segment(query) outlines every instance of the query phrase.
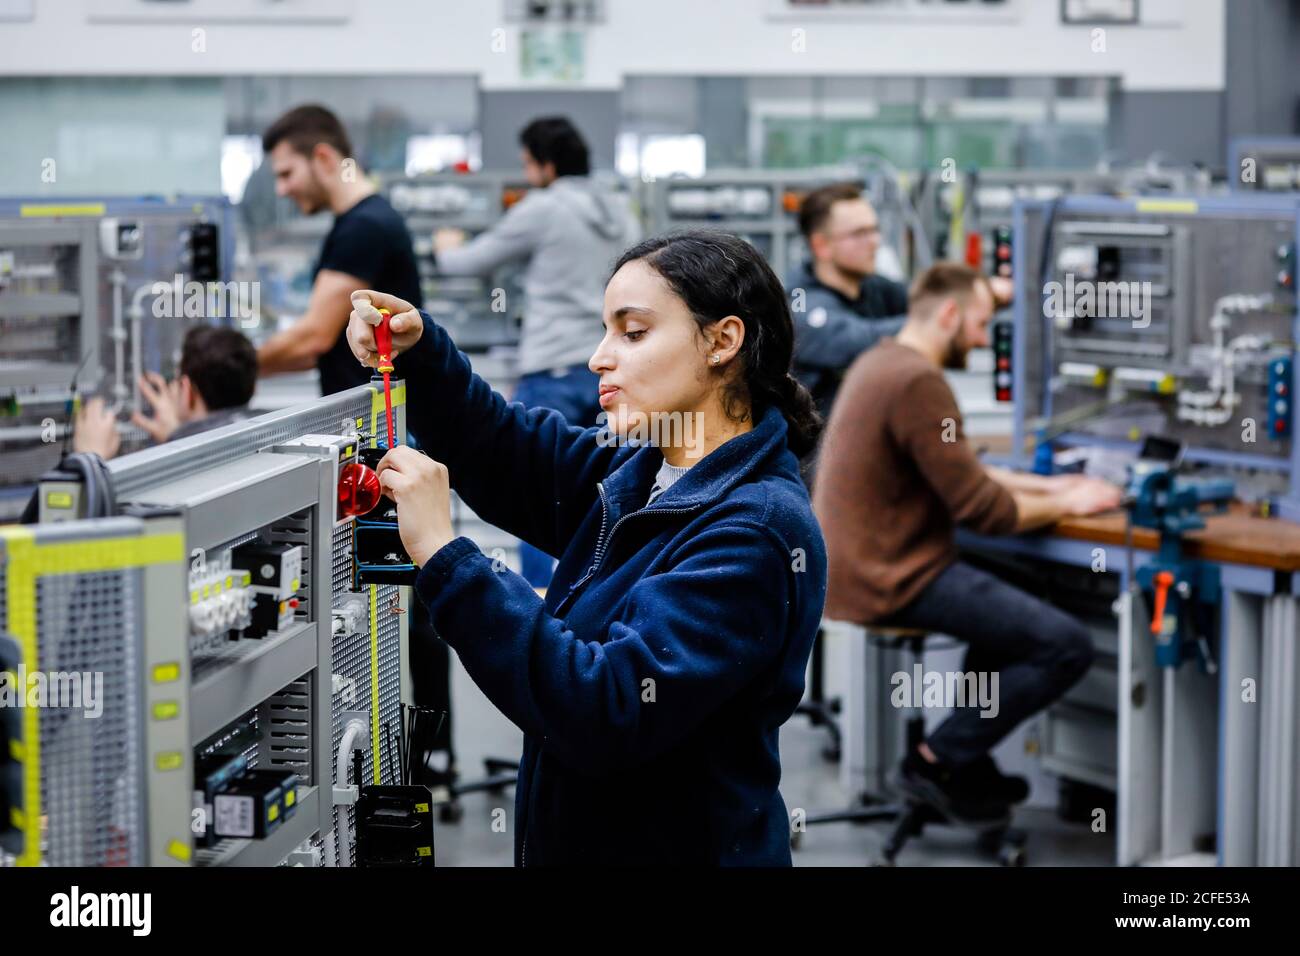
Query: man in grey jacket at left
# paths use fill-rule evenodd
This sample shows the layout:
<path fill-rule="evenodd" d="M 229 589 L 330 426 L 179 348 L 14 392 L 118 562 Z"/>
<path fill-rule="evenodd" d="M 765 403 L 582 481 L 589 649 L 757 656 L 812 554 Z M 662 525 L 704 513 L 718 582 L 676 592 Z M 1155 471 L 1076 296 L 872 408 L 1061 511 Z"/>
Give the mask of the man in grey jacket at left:
<path fill-rule="evenodd" d="M 586 366 L 603 335 L 602 316 L 605 281 L 620 252 L 640 238 L 640 230 L 625 198 L 591 179 L 588 147 L 576 128 L 564 117 L 532 120 L 520 133 L 525 176 L 532 189 L 491 228 L 466 244 L 459 230 L 440 230 L 433 237 L 437 270 L 444 275 L 486 276 L 508 262 L 527 260 L 523 281 L 524 315 L 519 351 L 520 379 L 513 399 L 530 408 L 543 407 L 560 411 L 570 424 L 583 428 L 597 425 L 599 378 Z M 522 551 L 522 574 L 537 588 L 549 584 L 554 561 L 524 544 Z"/>

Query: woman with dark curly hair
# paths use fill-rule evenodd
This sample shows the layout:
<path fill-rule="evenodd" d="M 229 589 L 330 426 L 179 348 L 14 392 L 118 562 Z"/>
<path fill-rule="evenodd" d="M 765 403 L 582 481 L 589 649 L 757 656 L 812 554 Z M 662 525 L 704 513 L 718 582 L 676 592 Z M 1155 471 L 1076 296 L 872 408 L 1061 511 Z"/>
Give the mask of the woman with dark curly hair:
<path fill-rule="evenodd" d="M 813 447 L 820 425 L 808 393 L 789 375 L 794 331 L 783 287 L 756 249 L 733 235 L 691 232 L 649 239 L 622 254 L 605 289 L 603 338 L 591 359 L 606 420 L 600 428 L 571 428 L 554 412 L 509 403 L 478 378 L 443 330 L 403 300 L 371 291 L 356 292 L 348 335 L 358 359 L 374 367 L 376 309 L 390 309 L 397 371 L 406 381 L 408 424 L 430 458 L 404 446 L 389 451 L 380 465 L 380 482 L 396 503 L 402 540 L 420 569 L 416 584 L 438 633 L 456 650 L 472 680 L 526 734 L 515 802 L 517 864 L 617 864 L 789 865 L 789 820 L 779 792 L 778 731 L 800 702 L 809 653 L 823 607 L 826 579 L 825 547 L 798 470 L 798 458 Z M 560 559 L 545 598 L 451 530 L 449 486 L 483 519 Z"/>

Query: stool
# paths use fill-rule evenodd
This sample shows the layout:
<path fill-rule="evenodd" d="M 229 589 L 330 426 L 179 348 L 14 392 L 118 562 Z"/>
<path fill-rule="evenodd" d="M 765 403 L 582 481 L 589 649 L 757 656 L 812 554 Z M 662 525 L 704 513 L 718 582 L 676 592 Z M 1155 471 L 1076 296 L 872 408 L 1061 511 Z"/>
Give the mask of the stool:
<path fill-rule="evenodd" d="M 824 651 L 825 631 L 819 627 L 812 649 L 809 698 L 797 706 L 795 713 L 809 718 L 812 728 L 825 727 L 828 732 L 830 739 L 821 752 L 826 761 L 837 762 L 841 759 L 842 749 L 841 731 L 837 717 L 841 709 L 840 698 L 826 699 L 824 689 Z"/>
<path fill-rule="evenodd" d="M 953 825 L 975 830 L 980 850 L 994 855 L 1004 866 L 1019 866 L 1024 864 L 1026 834 L 1005 824 L 979 829 L 951 821 L 933 807 L 907 799 L 893 798 L 869 791 L 858 794 L 856 802 L 841 810 L 809 814 L 804 821 L 805 827 L 840 822 L 862 823 L 892 821 L 896 823 L 882 850 L 880 865 L 893 865 L 899 852 L 911 836 L 920 836 L 926 824 Z M 867 628 L 866 639 L 879 647 L 907 649 L 913 664 L 921 661 L 929 632 L 923 629 L 872 626 Z M 906 724 L 906 753 L 916 748 L 925 737 L 924 717 L 915 709 Z M 801 844 L 802 832 L 796 831 L 791 834 L 791 848 L 797 850 Z"/>

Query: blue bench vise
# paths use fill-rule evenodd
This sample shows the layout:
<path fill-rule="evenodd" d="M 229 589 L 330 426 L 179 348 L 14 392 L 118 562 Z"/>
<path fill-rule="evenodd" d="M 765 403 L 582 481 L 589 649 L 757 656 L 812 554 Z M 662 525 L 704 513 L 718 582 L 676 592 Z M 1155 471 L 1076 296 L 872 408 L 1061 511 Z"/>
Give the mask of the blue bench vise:
<path fill-rule="evenodd" d="M 1155 643 L 1156 662 L 1160 666 L 1176 668 L 1195 655 L 1204 673 L 1214 673 L 1217 669 L 1208 638 L 1213 626 L 1208 612 L 1220 605 L 1220 570 L 1217 565 L 1185 557 L 1183 537 L 1187 532 L 1205 528 L 1205 508 L 1222 513 L 1234 496 L 1235 486 L 1230 480 L 1180 477 L 1171 463 L 1138 460 L 1132 467 L 1124 501 L 1131 525 L 1153 529 L 1160 535 L 1156 558 L 1136 572 L 1136 583 L 1151 596 L 1152 617 L 1151 630 Z"/>

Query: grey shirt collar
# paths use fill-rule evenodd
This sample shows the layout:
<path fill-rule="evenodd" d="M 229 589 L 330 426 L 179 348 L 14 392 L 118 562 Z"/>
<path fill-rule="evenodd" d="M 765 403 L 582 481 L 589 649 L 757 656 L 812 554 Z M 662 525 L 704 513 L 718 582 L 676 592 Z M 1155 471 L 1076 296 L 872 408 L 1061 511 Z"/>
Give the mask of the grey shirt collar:
<path fill-rule="evenodd" d="M 677 481 L 687 473 L 689 466 L 680 467 L 671 465 L 665 458 L 655 476 L 654 484 L 646 504 L 652 503 L 655 499 L 665 492 Z"/>

